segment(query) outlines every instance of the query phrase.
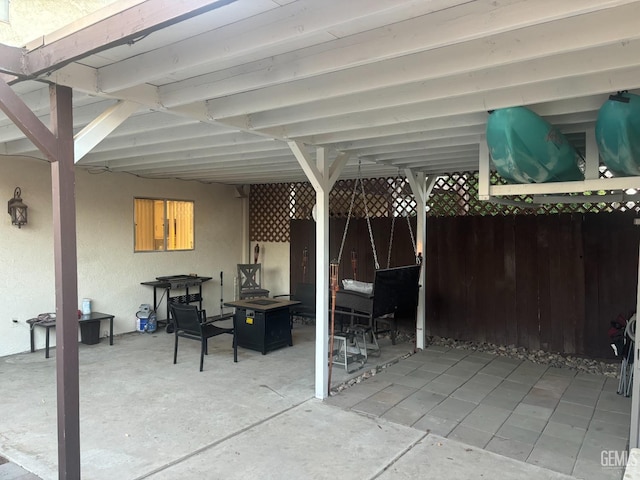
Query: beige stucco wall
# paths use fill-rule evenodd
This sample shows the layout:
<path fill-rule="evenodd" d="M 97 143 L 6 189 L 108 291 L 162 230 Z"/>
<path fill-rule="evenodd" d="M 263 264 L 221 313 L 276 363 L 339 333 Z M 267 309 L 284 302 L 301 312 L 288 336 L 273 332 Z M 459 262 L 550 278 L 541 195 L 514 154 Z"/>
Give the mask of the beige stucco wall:
<path fill-rule="evenodd" d="M 78 300 L 91 297 L 93 310 L 115 314 L 115 334 L 135 331 L 135 313 L 141 303 L 152 303 L 152 288 L 139 284 L 161 275 L 196 273 L 214 278 L 203 285 L 204 308 L 217 314 L 220 297 L 219 280 L 220 270 L 225 274 L 224 299 L 234 299 L 234 282 L 236 267 L 242 256 L 241 200 L 235 197 L 233 187 L 169 180 L 147 180 L 124 174 L 103 173 L 94 175 L 78 167 L 76 177 L 78 272 Z M 21 229 L 11 226 L 8 213 L 0 214 L 0 267 L 0 356 L 29 350 L 29 328 L 24 320 L 44 312 L 55 311 L 55 297 L 51 203 L 51 181 L 49 164 L 42 161 L 1 157 L 0 162 L 0 201 L 4 202 L 10 199 L 16 186 L 21 186 L 23 201 L 29 206 L 29 224 Z M 133 196 L 182 199 L 195 201 L 196 229 L 196 250 L 185 252 L 167 252 L 133 253 Z M 44 347 L 44 332 L 37 328 L 36 348 Z M 264 250 L 270 263 L 275 260 L 277 248 Z M 100 336 L 105 336 L 109 324 L 103 323 Z"/>
<path fill-rule="evenodd" d="M 27 42 L 31 42 L 40 36 L 51 33 L 75 21 L 118 1 L 116 0 L 10 0 L 9 23 L 0 22 L 0 43 L 16 46 L 24 46 Z"/>
<path fill-rule="evenodd" d="M 260 254 L 259 261 L 262 265 L 263 275 L 263 286 L 270 291 L 270 296 L 280 295 L 289 293 L 289 275 L 290 253 L 290 242 L 251 242 L 250 261 L 253 262 L 253 250 L 256 243 L 260 244 Z"/>

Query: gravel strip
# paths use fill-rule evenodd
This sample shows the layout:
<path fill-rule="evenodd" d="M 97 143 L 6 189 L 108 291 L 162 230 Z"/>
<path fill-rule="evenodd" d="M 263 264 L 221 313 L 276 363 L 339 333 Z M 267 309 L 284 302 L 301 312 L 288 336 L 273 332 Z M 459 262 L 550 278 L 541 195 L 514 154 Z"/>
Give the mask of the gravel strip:
<path fill-rule="evenodd" d="M 429 335 L 426 340 L 426 348 L 432 345 L 455 349 L 460 349 L 491 354 L 502 357 L 506 357 L 559 368 L 564 368 L 595 375 L 602 375 L 613 378 L 618 378 L 620 367 L 620 360 L 600 360 L 556 353 L 545 352 L 541 350 L 531 351 L 523 347 L 517 347 L 513 345 L 506 346 L 483 342 L 462 341 Z M 413 355 L 413 353 L 408 353 L 385 364 L 377 366 L 363 372 L 358 376 L 332 388 L 330 394 L 335 394 L 367 379 L 386 369 L 390 365 Z M 415 335 L 399 332 L 396 338 L 397 343 L 413 342 L 415 345 Z"/>
<path fill-rule="evenodd" d="M 436 336 L 427 338 L 427 345 L 434 345 L 456 349 L 462 349 L 471 351 L 487 353 L 499 356 L 528 361 L 538 364 L 547 365 L 558 368 L 565 368 L 596 375 L 604 375 L 608 377 L 617 378 L 620 370 L 620 360 L 601 360 L 584 357 L 546 352 L 541 350 L 533 351 L 513 345 L 505 346 L 482 342 L 461 341 Z"/>

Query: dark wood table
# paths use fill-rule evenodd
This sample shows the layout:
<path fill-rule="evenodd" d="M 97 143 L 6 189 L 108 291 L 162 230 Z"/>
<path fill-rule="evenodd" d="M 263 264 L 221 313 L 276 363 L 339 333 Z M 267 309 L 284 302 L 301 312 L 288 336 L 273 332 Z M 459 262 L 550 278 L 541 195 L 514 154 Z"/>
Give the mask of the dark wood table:
<path fill-rule="evenodd" d="M 256 298 L 227 302 L 223 305 L 235 307 L 234 326 L 237 345 L 242 347 L 260 351 L 263 355 L 272 350 L 285 346 L 292 346 L 291 324 L 289 310 L 292 305 L 298 305 L 300 301 L 279 300 L 267 298 Z"/>
<path fill-rule="evenodd" d="M 50 329 L 56 326 L 56 319 L 52 319 L 44 321 L 37 321 L 37 318 L 33 318 L 26 321 L 30 324 L 30 344 L 31 352 L 35 352 L 35 346 L 34 331 L 35 327 L 41 327 L 46 329 L 45 339 L 45 358 L 49 358 L 50 342 Z M 113 345 L 113 323 L 114 315 L 98 312 L 91 312 L 93 313 L 83 315 L 78 319 L 78 323 L 81 329 L 83 325 L 89 325 L 94 322 L 99 322 L 102 320 L 109 320 L 110 324 L 110 329 L 109 333 L 110 345 Z M 85 340 L 83 343 L 87 343 Z"/>

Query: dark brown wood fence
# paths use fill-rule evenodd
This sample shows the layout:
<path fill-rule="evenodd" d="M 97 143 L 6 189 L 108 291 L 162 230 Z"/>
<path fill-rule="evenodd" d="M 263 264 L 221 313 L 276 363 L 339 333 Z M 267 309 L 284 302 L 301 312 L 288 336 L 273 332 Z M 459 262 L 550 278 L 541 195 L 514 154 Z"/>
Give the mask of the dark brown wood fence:
<path fill-rule="evenodd" d="M 429 217 L 427 221 L 426 283 L 427 334 L 466 340 L 483 341 L 504 345 L 515 345 L 537 350 L 587 355 L 591 357 L 612 357 L 607 331 L 610 323 L 620 313 L 628 315 L 635 310 L 640 229 L 632 224 L 636 214 L 631 213 L 571 214 L 527 216 L 483 216 Z M 358 280 L 372 281 L 374 272 L 373 255 L 365 220 L 352 219 L 344 249 L 339 278 L 353 278 L 350 260 L 351 250 L 355 249 L 358 259 Z M 302 279 L 302 250 L 307 246 L 309 257 L 306 280 L 312 282 L 315 276 L 315 252 L 314 221 L 294 219 L 291 223 L 291 291 Z M 396 220 L 391 266 L 407 265 L 413 263 L 413 252 L 406 220 Z M 371 219 L 380 266 L 386 268 L 391 220 L 387 219 Z M 344 228 L 344 219 L 332 219 L 330 223 L 330 256 L 337 257 Z"/>

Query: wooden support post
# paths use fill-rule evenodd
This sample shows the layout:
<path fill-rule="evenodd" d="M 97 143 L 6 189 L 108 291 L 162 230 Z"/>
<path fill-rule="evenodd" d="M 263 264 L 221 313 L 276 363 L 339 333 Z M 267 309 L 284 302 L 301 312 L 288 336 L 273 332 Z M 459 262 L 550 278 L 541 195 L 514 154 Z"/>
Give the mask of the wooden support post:
<path fill-rule="evenodd" d="M 49 86 L 51 113 L 51 131 L 45 126 L 4 81 L 0 80 L 0 108 L 41 151 L 51 163 L 56 311 L 57 318 L 56 333 L 56 357 L 59 480 L 76 480 L 80 478 L 79 389 L 78 351 L 78 317 L 76 223 L 74 148 L 72 112 L 72 92 L 71 88 L 54 85 Z"/>
<path fill-rule="evenodd" d="M 328 396 L 329 311 L 329 208 L 329 194 L 333 183 L 338 178 L 348 159 L 345 155 L 339 154 L 330 167 L 325 149 L 320 147 L 316 149 L 315 165 L 302 142 L 290 141 L 289 146 L 316 191 L 316 322 L 315 377 L 315 394 L 316 398 L 322 399 Z"/>
<path fill-rule="evenodd" d="M 57 161 L 51 163 L 55 279 L 56 289 L 56 312 L 58 320 L 56 330 L 57 407 L 58 413 L 58 443 L 59 479 L 68 480 L 81 478 L 80 469 L 79 392 L 77 321 L 78 300 L 77 287 L 76 211 L 75 194 L 75 178 L 72 109 L 72 92 L 70 88 L 52 85 L 50 89 L 52 130 L 57 139 Z"/>
<path fill-rule="evenodd" d="M 426 300 L 425 296 L 426 288 L 426 264 L 428 261 L 426 254 L 426 203 L 432 191 L 436 176 L 432 176 L 427 179 L 424 173 L 415 173 L 410 169 L 405 169 L 405 174 L 408 180 L 415 198 L 416 202 L 417 223 L 416 228 L 416 248 L 417 254 L 422 254 L 423 261 L 423 265 L 420 272 L 419 282 L 420 286 L 416 316 L 416 349 L 424 349 L 425 345 L 426 321 Z"/>

